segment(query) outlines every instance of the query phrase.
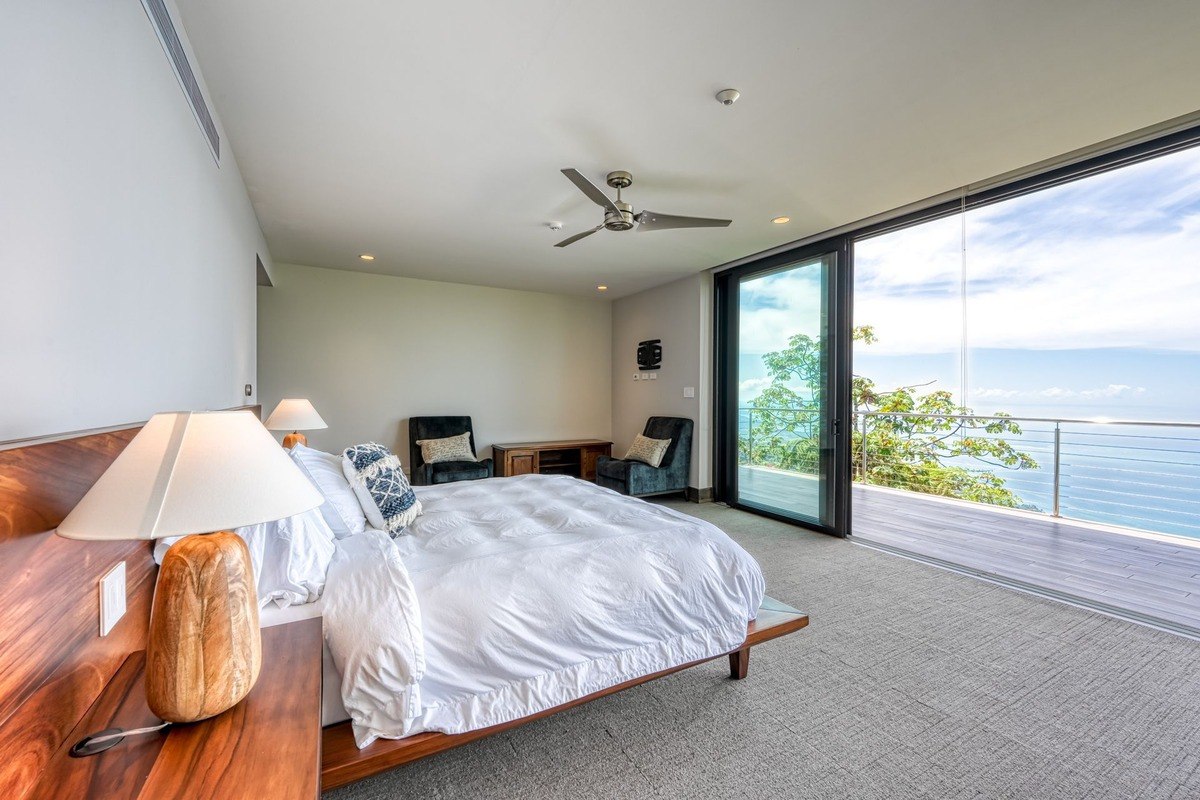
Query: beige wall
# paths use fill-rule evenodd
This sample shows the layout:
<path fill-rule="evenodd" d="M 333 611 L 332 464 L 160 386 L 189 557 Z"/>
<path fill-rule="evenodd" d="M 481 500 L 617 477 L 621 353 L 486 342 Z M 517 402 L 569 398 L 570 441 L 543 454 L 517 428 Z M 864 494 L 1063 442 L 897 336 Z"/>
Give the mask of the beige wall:
<path fill-rule="evenodd" d="M 712 397 L 711 392 L 712 330 L 712 276 L 707 272 L 617 300 L 613 304 L 613 433 L 615 455 L 622 456 L 649 416 L 660 415 L 687 417 L 695 421 L 690 486 L 699 489 L 711 488 Z M 633 380 L 639 372 L 636 361 L 637 342 L 657 338 L 662 340 L 663 362 L 655 380 Z M 695 398 L 684 398 L 685 387 L 695 388 Z"/>
<path fill-rule="evenodd" d="M 609 437 L 611 422 L 611 305 L 606 301 L 280 264 L 273 271 L 274 287 L 259 289 L 259 381 L 265 414 L 283 397 L 307 397 L 330 426 L 328 430 L 308 432 L 310 445 L 335 452 L 351 444 L 374 440 L 393 449 L 408 466 L 407 418 L 415 415 L 471 414 L 481 458 L 493 443 L 571 437 Z"/>
<path fill-rule="evenodd" d="M 255 253 L 269 263 L 267 250 L 228 141 L 223 139 L 221 163 L 217 165 L 141 4 L 62 0 L 6 6 L 0 32 L 0 160 L 0 298 L 0 441 L 136 422 L 163 410 L 222 408 L 247 402 L 242 386 L 255 383 Z"/>

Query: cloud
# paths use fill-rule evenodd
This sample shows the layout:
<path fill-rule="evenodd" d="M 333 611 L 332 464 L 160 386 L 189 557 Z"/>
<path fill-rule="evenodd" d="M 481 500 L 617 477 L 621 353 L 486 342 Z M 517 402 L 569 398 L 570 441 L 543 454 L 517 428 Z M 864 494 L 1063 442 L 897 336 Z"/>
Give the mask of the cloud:
<path fill-rule="evenodd" d="M 855 243 L 855 323 L 873 325 L 880 340 L 869 351 L 881 355 L 957 352 L 961 345 L 965 309 L 969 347 L 1043 350 L 1089 348 L 1145 348 L 1200 352 L 1200 185 L 1200 147 L 973 211 L 965 215 L 967 292 L 965 308 L 961 296 L 963 217 L 954 216 Z M 820 322 L 819 270 L 815 267 L 754 282 L 755 303 L 743 305 L 742 350 L 753 353 L 779 349 L 793 332 L 816 333 Z"/>
<path fill-rule="evenodd" d="M 763 390 L 772 384 L 772 379 L 768 377 L 761 377 L 742 380 L 739 384 L 739 396 L 756 396 Z"/>
<path fill-rule="evenodd" d="M 1147 391 L 1145 387 L 1136 387 L 1124 384 L 1109 384 L 1103 387 L 1076 390 L 1057 386 L 1040 389 L 1021 390 L 994 388 L 973 388 L 970 393 L 971 400 L 1012 400 L 1017 399 L 1058 400 L 1090 400 L 1134 397 L 1143 394 Z"/>

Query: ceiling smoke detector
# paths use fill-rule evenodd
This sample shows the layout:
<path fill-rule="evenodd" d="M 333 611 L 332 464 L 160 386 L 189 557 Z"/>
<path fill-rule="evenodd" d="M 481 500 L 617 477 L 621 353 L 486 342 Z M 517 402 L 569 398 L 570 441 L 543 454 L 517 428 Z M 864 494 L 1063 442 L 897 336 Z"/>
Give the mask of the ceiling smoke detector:
<path fill-rule="evenodd" d="M 735 89 L 725 89 L 718 92 L 715 97 L 719 102 L 726 106 L 729 106 L 735 103 L 740 97 L 740 92 Z"/>

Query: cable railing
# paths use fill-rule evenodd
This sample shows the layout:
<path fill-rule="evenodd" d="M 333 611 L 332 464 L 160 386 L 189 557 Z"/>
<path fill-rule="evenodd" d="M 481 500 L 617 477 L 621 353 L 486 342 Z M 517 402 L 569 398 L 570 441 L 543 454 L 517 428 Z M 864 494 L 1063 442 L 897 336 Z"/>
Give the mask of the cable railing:
<path fill-rule="evenodd" d="M 855 482 L 1014 507 L 1060 517 L 1200 538 L 1200 423 L 872 411 L 854 413 L 851 426 L 852 478 Z M 739 410 L 739 464 L 811 475 L 819 473 L 823 415 L 818 411 L 750 406 Z M 997 452 L 1009 456 L 1008 462 L 994 457 Z"/>

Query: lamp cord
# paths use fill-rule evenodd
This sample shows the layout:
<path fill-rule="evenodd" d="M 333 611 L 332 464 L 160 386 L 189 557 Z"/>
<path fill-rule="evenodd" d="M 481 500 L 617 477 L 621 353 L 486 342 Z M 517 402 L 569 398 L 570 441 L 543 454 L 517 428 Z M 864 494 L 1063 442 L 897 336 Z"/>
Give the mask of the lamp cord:
<path fill-rule="evenodd" d="M 106 729 L 85 737 L 74 744 L 69 752 L 70 756 L 74 758 L 81 758 L 98 754 L 118 745 L 125 737 L 142 735 L 159 732 L 173 723 L 165 721 L 158 725 L 126 730 L 115 728 Z"/>
<path fill-rule="evenodd" d="M 122 738 L 130 736 L 143 735 L 159 731 L 173 724 L 165 721 L 158 725 L 128 730 L 124 730 L 120 732 L 87 738 L 88 742 L 95 744 L 114 739 Z"/>

